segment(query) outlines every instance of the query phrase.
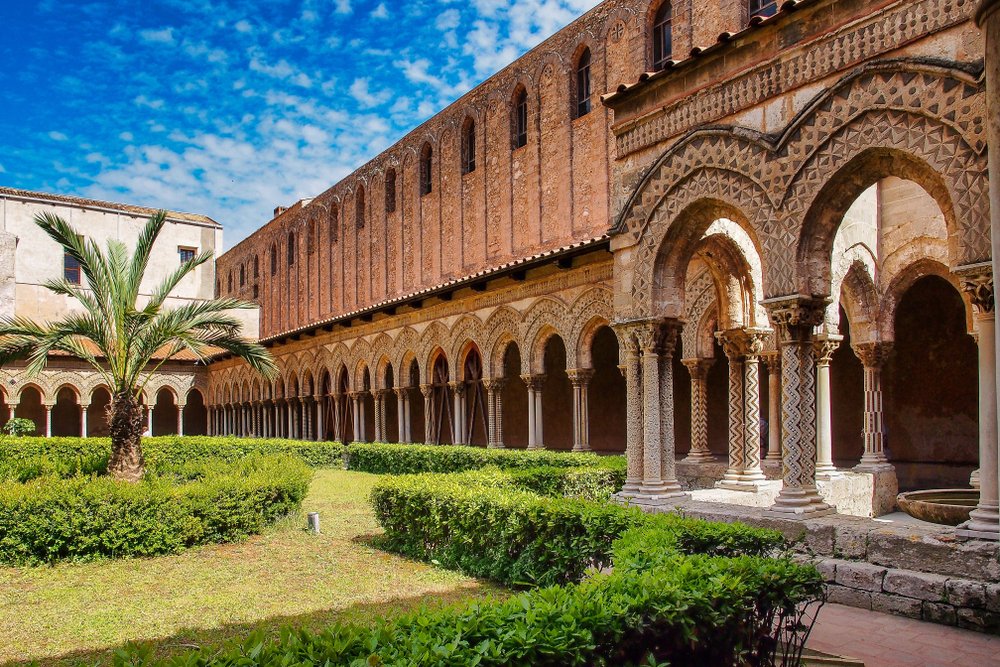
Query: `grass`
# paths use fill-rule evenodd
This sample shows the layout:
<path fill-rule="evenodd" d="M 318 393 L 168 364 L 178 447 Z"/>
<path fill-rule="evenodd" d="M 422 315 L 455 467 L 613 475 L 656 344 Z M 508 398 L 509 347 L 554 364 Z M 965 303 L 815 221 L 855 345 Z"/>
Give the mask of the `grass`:
<path fill-rule="evenodd" d="M 245 543 L 198 548 L 177 556 L 31 568 L 0 568 L 0 664 L 38 661 L 44 664 L 110 663 L 113 650 L 127 642 L 150 644 L 158 657 L 196 647 L 215 649 L 260 627 L 274 634 L 284 625 L 318 629 L 336 620 L 361 622 L 415 608 L 421 604 L 456 602 L 496 591 L 476 580 L 382 552 L 370 545 L 370 536 L 379 531 L 366 499 L 378 476 L 338 470 L 318 470 L 302 511 L 320 511 L 323 535 L 313 535 L 303 530 L 304 516 L 291 517 L 268 532 Z"/>

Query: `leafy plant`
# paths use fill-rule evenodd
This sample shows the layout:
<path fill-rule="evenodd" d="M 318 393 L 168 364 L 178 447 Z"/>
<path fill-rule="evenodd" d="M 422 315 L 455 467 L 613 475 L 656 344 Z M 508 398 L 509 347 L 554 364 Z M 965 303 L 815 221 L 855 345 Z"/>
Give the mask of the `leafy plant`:
<path fill-rule="evenodd" d="M 230 297 L 193 302 L 167 309 L 165 300 L 183 279 L 212 258 L 212 252 L 205 252 L 183 262 L 147 295 L 139 295 L 155 242 L 167 219 L 163 210 L 152 216 L 138 236 L 131 257 L 124 242 L 111 238 L 102 250 L 93 239 L 87 240 L 59 216 L 46 213 L 35 216 L 35 223 L 63 248 L 64 252 L 78 262 L 87 287 L 72 283 L 63 278 L 49 280 L 45 285 L 53 293 L 76 300 L 83 311 L 43 325 L 21 316 L 0 318 L 0 365 L 19 358 L 28 358 L 27 374 L 36 374 L 46 366 L 50 352 L 66 352 L 89 363 L 99 373 L 113 394 L 108 409 L 112 448 L 108 471 L 116 479 L 136 482 L 142 478 L 144 466 L 141 437 L 143 431 L 141 393 L 151 377 L 161 366 L 183 350 L 204 361 L 214 350 L 223 350 L 245 360 L 254 370 L 268 377 L 276 374 L 276 366 L 267 349 L 240 336 L 240 322 L 227 311 L 253 306 Z"/>
<path fill-rule="evenodd" d="M 21 437 L 31 435 L 36 431 L 36 427 L 34 421 L 26 418 L 13 417 L 3 426 L 3 432 L 8 435 L 14 437 Z"/>

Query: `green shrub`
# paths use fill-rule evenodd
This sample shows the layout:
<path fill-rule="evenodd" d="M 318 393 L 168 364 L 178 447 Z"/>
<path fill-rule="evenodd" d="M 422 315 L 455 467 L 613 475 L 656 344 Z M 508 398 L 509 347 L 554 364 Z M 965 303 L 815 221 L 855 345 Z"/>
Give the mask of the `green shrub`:
<path fill-rule="evenodd" d="M 246 438 L 202 436 L 158 436 L 142 440 L 143 451 L 150 468 L 178 463 L 216 459 L 233 462 L 254 454 L 286 454 L 294 456 L 313 467 L 342 467 L 344 445 L 338 442 L 319 442 L 281 439 Z M 72 438 L 68 437 L 40 438 L 30 437 L 6 441 L 0 445 L 0 479 L 4 479 L 2 472 L 5 462 L 36 459 L 40 457 L 55 461 L 87 460 L 102 457 L 106 460 L 110 457 L 110 438 Z"/>
<path fill-rule="evenodd" d="M 411 474 L 431 472 L 442 473 L 460 472 L 493 466 L 503 469 L 549 467 L 604 467 L 624 469 L 624 457 L 605 457 L 590 453 L 578 453 L 531 450 L 489 449 L 469 446 L 368 443 L 351 443 L 347 448 L 346 455 L 347 467 L 352 470 L 380 474 Z"/>
<path fill-rule="evenodd" d="M 2 432 L 13 437 L 20 437 L 29 435 L 35 432 L 36 428 L 35 424 L 32 420 L 24 418 L 13 417 L 2 427 Z"/>
<path fill-rule="evenodd" d="M 0 562 L 11 565 L 27 565 L 108 557 L 145 556 L 174 553 L 194 545 L 238 541 L 262 531 L 268 524 L 300 507 L 312 474 L 301 460 L 288 455 L 252 455 L 231 463 L 219 461 L 189 462 L 163 466 L 140 483 L 131 484 L 106 478 L 78 476 L 64 479 L 54 476 L 41 476 L 24 483 L 9 481 L 0 484 Z"/>

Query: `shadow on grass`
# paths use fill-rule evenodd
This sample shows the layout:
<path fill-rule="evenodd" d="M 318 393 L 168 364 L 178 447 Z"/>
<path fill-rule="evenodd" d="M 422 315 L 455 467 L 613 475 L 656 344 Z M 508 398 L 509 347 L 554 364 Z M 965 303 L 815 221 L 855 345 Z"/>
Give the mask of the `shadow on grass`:
<path fill-rule="evenodd" d="M 492 595 L 502 597 L 507 593 L 501 588 L 485 583 L 476 583 L 471 585 L 404 598 L 398 598 L 376 603 L 361 603 L 341 608 L 325 609 L 293 616 L 278 616 L 253 622 L 234 624 L 211 628 L 186 628 L 169 637 L 127 642 L 123 644 L 53 656 L 0 663 L 0 667 L 22 667 L 30 665 L 54 665 L 65 666 L 88 665 L 110 665 L 116 650 L 126 647 L 150 648 L 154 657 L 161 659 L 189 651 L 200 649 L 210 656 L 242 641 L 252 632 L 263 631 L 269 639 L 277 639 L 282 629 L 289 627 L 315 633 L 334 623 L 373 624 L 382 618 L 393 618 L 424 606 L 437 607 L 460 604 Z"/>

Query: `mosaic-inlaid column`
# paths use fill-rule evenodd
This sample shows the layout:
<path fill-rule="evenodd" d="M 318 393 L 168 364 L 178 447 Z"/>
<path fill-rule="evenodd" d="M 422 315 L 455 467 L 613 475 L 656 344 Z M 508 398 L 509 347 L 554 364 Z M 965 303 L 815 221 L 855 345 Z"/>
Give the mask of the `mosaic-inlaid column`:
<path fill-rule="evenodd" d="M 619 340 L 621 364 L 619 368 L 626 380 L 626 454 L 627 464 L 626 479 L 619 496 L 626 498 L 632 498 L 638 494 L 643 478 L 642 403 L 639 347 L 628 323 L 614 325 L 614 330 Z"/>
<path fill-rule="evenodd" d="M 434 426 L 435 422 L 433 412 L 433 400 L 434 386 L 431 384 L 420 384 L 420 390 L 424 399 L 424 413 L 425 421 L 424 442 L 428 444 L 437 442 L 434 433 Z"/>
<path fill-rule="evenodd" d="M 746 329 L 745 336 L 743 368 L 744 372 L 744 467 L 739 481 L 744 484 L 753 485 L 765 480 L 761 465 L 760 383 L 759 378 L 760 357 L 769 331 L 758 329 Z"/>
<path fill-rule="evenodd" d="M 883 402 L 881 384 L 881 375 L 882 369 L 890 354 L 892 346 L 892 342 L 869 342 L 867 343 L 852 343 L 852 348 L 858 358 L 862 363 L 864 371 L 864 424 L 863 429 L 864 451 L 860 463 L 853 469 L 860 472 L 875 472 L 892 469 L 884 453 L 883 430 Z"/>
<path fill-rule="evenodd" d="M 742 330 L 736 329 L 715 334 L 726 356 L 728 364 L 728 467 L 723 478 L 717 485 L 728 488 L 737 486 L 744 468 L 744 445 L 745 431 L 742 424 L 744 410 L 743 401 L 744 396 L 743 349 L 744 338 Z"/>
<path fill-rule="evenodd" d="M 714 458 L 709 450 L 708 437 L 707 375 L 710 367 L 714 363 L 714 359 L 706 359 L 692 358 L 681 361 L 689 371 L 691 382 L 691 447 L 685 461 L 694 463 L 710 461 Z"/>
<path fill-rule="evenodd" d="M 978 362 L 979 376 L 979 487 L 980 497 L 976 508 L 971 512 L 969 521 L 961 525 L 958 532 L 965 537 L 995 540 L 1000 539 L 1000 498 L 998 494 L 998 448 L 996 402 L 997 384 L 996 380 L 995 317 L 994 284 L 989 264 L 981 264 L 955 271 L 962 277 L 963 287 L 969 296 L 975 310 L 975 327 L 979 356 Z"/>
<path fill-rule="evenodd" d="M 665 491 L 665 497 L 677 497 L 685 495 L 676 475 L 675 405 L 673 387 L 674 383 L 673 368 L 673 358 L 683 325 L 677 320 L 667 320 L 660 325 L 660 354 L 658 362 L 659 378 L 659 420 L 661 480 Z"/>
<path fill-rule="evenodd" d="M 638 497 L 645 499 L 654 499 L 668 492 L 662 478 L 662 462 L 660 404 L 660 362 L 661 348 L 660 333 L 653 324 L 640 329 L 638 333 L 641 350 L 641 377 L 643 416 L 642 422 L 643 456 L 643 478 Z"/>
<path fill-rule="evenodd" d="M 830 367 L 833 355 L 843 339 L 842 335 L 822 334 L 816 337 L 814 344 L 814 354 L 816 361 L 817 456 L 816 465 L 816 479 L 830 480 L 841 475 L 833 463 L 832 445 L 832 421 Z"/>
<path fill-rule="evenodd" d="M 825 515 L 835 510 L 818 495 L 815 479 L 816 416 L 815 409 L 815 374 L 813 351 L 813 329 L 824 320 L 825 300 L 802 297 L 783 297 L 765 301 L 781 349 L 782 389 L 782 430 L 783 474 L 781 491 L 768 512 L 785 518 L 802 519 Z"/>
<path fill-rule="evenodd" d="M 374 417 L 374 442 L 386 442 L 385 431 L 385 390 L 376 390 L 374 393 L 374 408 L 375 412 Z"/>
<path fill-rule="evenodd" d="M 487 409 L 487 448 L 503 448 L 502 413 L 502 393 L 506 380 L 502 378 L 483 379 L 483 385 L 487 395 L 486 399 Z"/>
<path fill-rule="evenodd" d="M 589 439 L 589 419 L 588 390 L 589 384 L 594 375 L 594 369 L 568 369 L 567 375 L 572 387 L 573 403 L 573 445 L 572 450 L 580 452 L 591 450 Z"/>

